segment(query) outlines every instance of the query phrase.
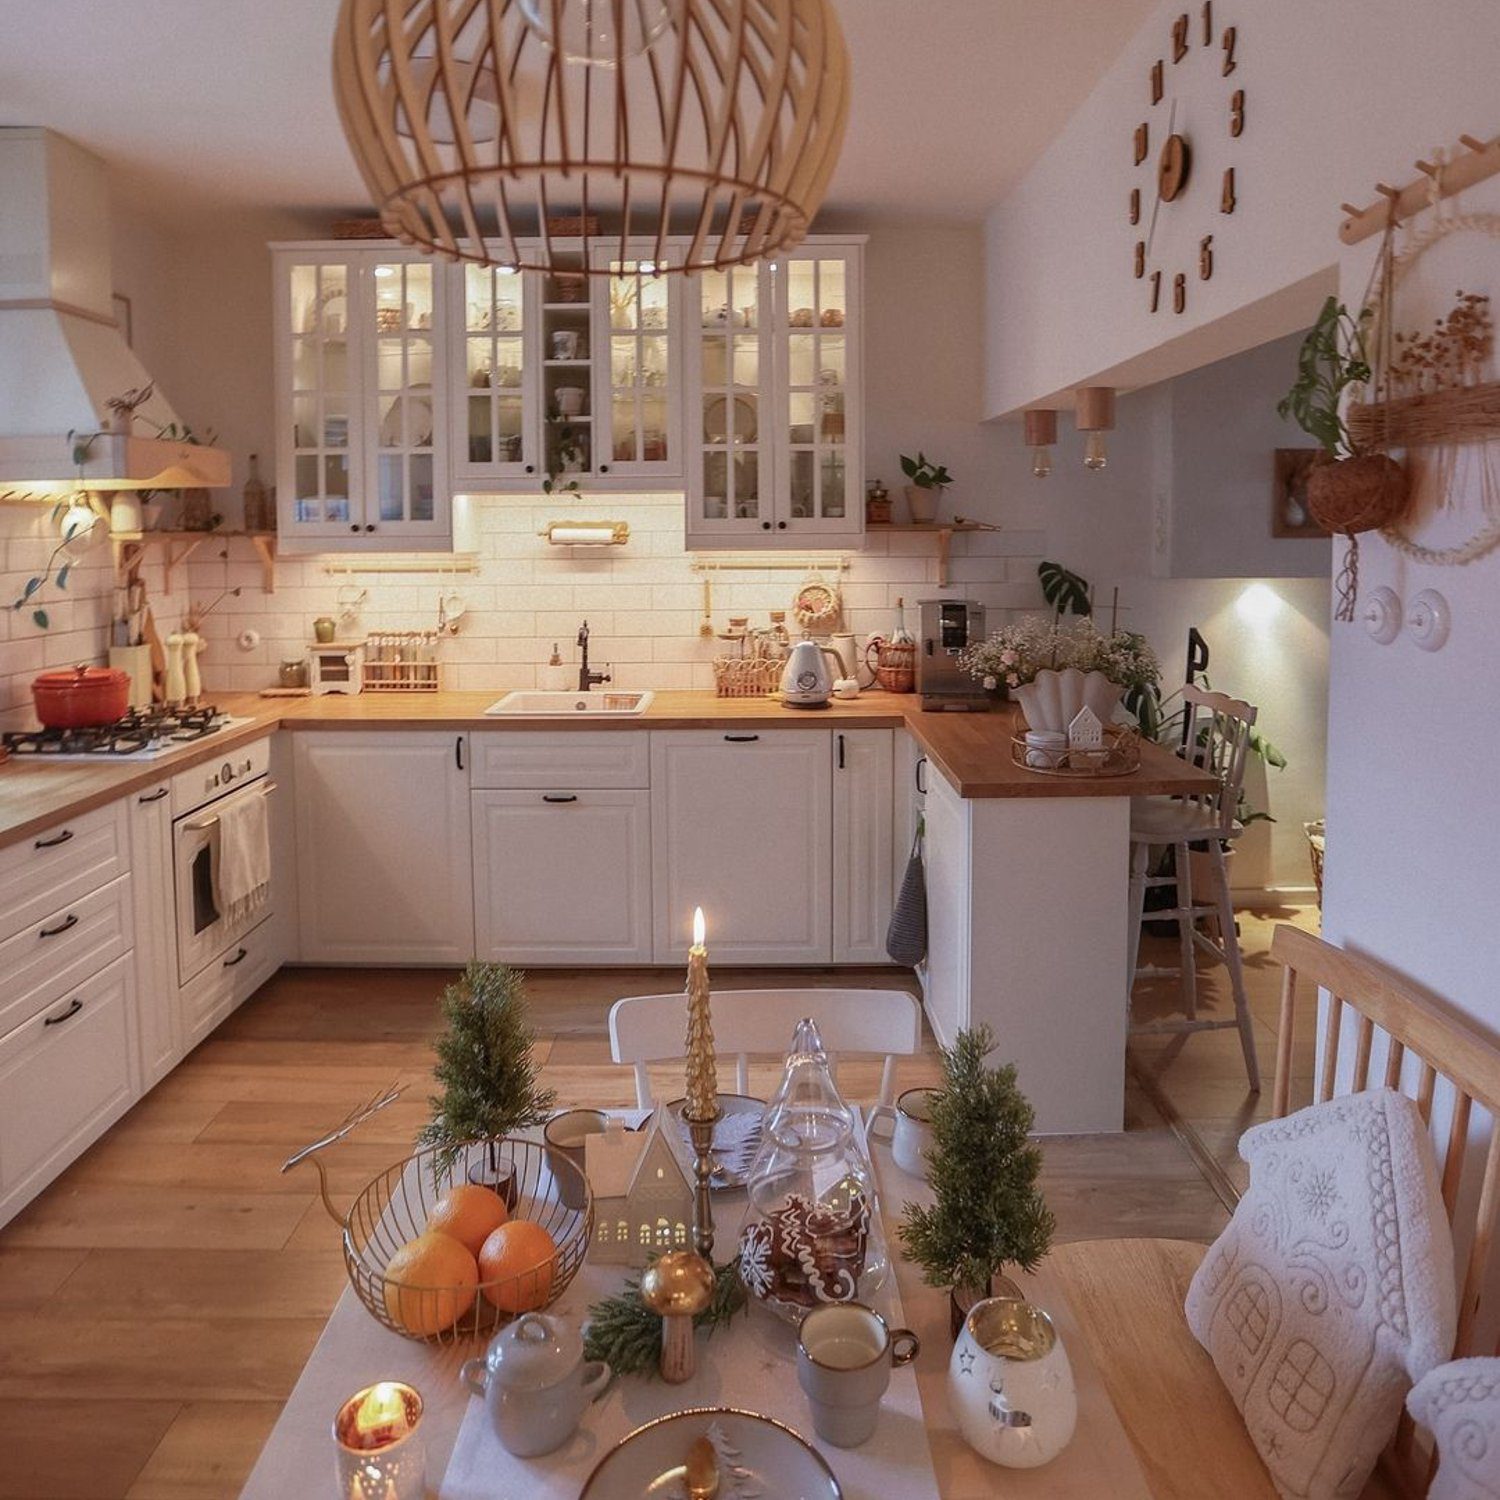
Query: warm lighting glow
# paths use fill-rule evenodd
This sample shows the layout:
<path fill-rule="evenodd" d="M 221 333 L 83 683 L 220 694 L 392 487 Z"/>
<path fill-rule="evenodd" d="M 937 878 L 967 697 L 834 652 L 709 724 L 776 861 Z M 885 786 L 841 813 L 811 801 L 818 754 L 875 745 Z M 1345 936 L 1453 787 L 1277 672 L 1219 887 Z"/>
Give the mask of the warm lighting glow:
<path fill-rule="evenodd" d="M 693 929 L 693 942 L 695 947 L 701 947 L 705 944 L 706 928 L 704 914 L 701 907 L 697 907 L 694 914 Z"/>
<path fill-rule="evenodd" d="M 396 275 L 396 267 L 389 265 L 376 265 L 374 274 L 378 278 L 387 278 Z"/>
<path fill-rule="evenodd" d="M 83 541 L 101 518 L 86 501 L 78 500 L 69 506 L 60 519 L 60 533 L 66 539 L 72 541 Z"/>
<path fill-rule="evenodd" d="M 371 1387 L 355 1412 L 350 1445 L 365 1450 L 382 1448 L 405 1435 L 409 1427 L 403 1386 L 386 1380 Z"/>
<path fill-rule="evenodd" d="M 1266 583 L 1256 582 L 1246 587 L 1235 600 L 1236 613 L 1245 624 L 1264 630 L 1274 620 L 1281 610 L 1283 602 L 1278 594 Z"/>
<path fill-rule="evenodd" d="M 1084 466 L 1094 472 L 1104 470 L 1107 466 L 1107 447 L 1105 433 L 1101 430 L 1087 432 L 1084 453 Z"/>
<path fill-rule="evenodd" d="M 1037 446 L 1032 451 L 1032 462 L 1031 473 L 1038 478 L 1046 478 L 1052 473 L 1051 450 L 1046 446 Z"/>

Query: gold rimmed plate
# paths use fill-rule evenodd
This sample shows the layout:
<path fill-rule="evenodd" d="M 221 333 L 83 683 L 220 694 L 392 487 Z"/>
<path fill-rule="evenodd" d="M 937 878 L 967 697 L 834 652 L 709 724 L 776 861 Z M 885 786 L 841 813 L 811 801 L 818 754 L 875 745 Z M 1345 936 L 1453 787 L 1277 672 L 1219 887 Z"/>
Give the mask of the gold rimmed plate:
<path fill-rule="evenodd" d="M 705 1437 L 714 1449 L 719 1468 L 718 1500 L 842 1500 L 842 1491 L 831 1469 L 815 1448 L 791 1428 L 764 1416 L 727 1407 L 692 1408 L 645 1424 L 621 1440 L 595 1468 L 581 1490 L 579 1500 L 689 1500 L 685 1461 L 696 1442 Z"/>

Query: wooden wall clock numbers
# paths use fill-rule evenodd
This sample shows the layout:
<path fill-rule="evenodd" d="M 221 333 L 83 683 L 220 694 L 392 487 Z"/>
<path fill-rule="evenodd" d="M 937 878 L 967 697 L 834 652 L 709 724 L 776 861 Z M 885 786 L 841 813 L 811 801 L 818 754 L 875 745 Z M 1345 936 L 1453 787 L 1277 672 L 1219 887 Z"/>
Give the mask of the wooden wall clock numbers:
<path fill-rule="evenodd" d="M 1195 259 L 1190 265 L 1158 265 L 1153 256 L 1159 219 L 1167 213 L 1233 215 L 1239 202 L 1235 166 L 1224 167 L 1217 186 L 1217 205 L 1198 185 L 1194 171 L 1194 137 L 1177 128 L 1179 92 L 1192 74 L 1183 70 L 1210 70 L 1214 83 L 1223 87 L 1222 103 L 1202 115 L 1205 130 L 1220 131 L 1231 142 L 1241 138 L 1247 121 L 1246 93 L 1237 76 L 1240 64 L 1238 26 L 1217 27 L 1212 0 L 1203 0 L 1196 18 L 1186 10 L 1172 20 L 1167 49 L 1149 68 L 1147 82 L 1148 114 L 1132 127 L 1131 150 L 1134 169 L 1150 179 L 1130 186 L 1127 221 L 1140 231 L 1132 247 L 1132 275 L 1148 286 L 1148 307 L 1154 313 L 1169 307 L 1178 315 L 1187 310 L 1191 280 L 1210 281 L 1215 271 L 1215 234 L 1204 221 Z"/>

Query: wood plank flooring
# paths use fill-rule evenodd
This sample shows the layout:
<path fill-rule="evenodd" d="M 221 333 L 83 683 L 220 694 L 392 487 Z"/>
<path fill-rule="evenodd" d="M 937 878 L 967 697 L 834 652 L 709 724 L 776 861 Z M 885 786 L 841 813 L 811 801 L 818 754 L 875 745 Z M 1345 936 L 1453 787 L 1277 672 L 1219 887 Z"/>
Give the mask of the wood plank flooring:
<path fill-rule="evenodd" d="M 280 1161 L 392 1078 L 411 1083 L 410 1093 L 328 1157 L 334 1198 L 346 1197 L 404 1152 L 423 1120 L 442 972 L 289 969 L 276 977 L 0 1234 L 0 1397 L 6 1405 L 9 1456 L 0 1469 L 0 1500 L 223 1500 L 236 1495 L 344 1284 L 336 1230 L 323 1211 L 312 1170 L 280 1176 Z M 1128 1084 L 1126 1134 L 1048 1141 L 1044 1184 L 1064 1241 L 1140 1233 L 1210 1240 L 1228 1218 L 1222 1199 L 1141 1086 Z M 622 994 L 659 992 L 677 976 L 642 970 L 535 974 L 529 986 L 544 1077 L 564 1101 L 604 1106 L 634 1102 L 630 1073 L 608 1062 L 607 1005 Z M 1269 1108 L 1270 1078 L 1259 1103 L 1247 1095 L 1233 1035 L 1195 1037 L 1186 1047 L 1138 1046 L 1135 1062 L 1232 1175 L 1237 1131 Z M 1263 956 L 1270 925 L 1252 917 L 1245 924 L 1263 1065 L 1273 1060 L 1276 980 Z M 902 982 L 889 971 L 715 971 L 716 988 Z M 898 1088 L 934 1080 L 939 1064 L 930 1039 L 923 1054 L 901 1064 Z M 879 1068 L 851 1061 L 841 1080 L 854 1099 L 874 1097 Z M 766 1093 L 780 1071 L 771 1061 L 752 1070 L 751 1089 Z M 1204 981 L 1208 1005 L 1223 1004 L 1218 975 Z M 1299 1038 L 1299 1066 L 1312 1063 Z"/>

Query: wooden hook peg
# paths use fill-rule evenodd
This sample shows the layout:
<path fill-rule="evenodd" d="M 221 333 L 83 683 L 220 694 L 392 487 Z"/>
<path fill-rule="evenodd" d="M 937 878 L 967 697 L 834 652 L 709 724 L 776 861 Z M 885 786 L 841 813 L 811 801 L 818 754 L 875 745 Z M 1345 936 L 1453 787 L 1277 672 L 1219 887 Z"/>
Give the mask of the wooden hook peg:
<path fill-rule="evenodd" d="M 1389 199 L 1394 200 L 1400 198 L 1400 190 L 1392 187 L 1386 184 L 1377 182 L 1376 189 L 1379 193 Z"/>
<path fill-rule="evenodd" d="M 1459 137 L 1461 143 L 1471 151 L 1482 152 L 1488 149 L 1488 144 L 1470 135 L 1464 134 Z"/>
<path fill-rule="evenodd" d="M 1415 164 L 1418 170 L 1430 177 L 1436 177 L 1438 173 L 1439 169 L 1436 165 L 1425 160 L 1419 159 Z"/>
<path fill-rule="evenodd" d="M 1363 211 L 1361 208 L 1346 202 L 1340 204 L 1341 211 L 1347 216 L 1351 218 L 1357 218 Z"/>

